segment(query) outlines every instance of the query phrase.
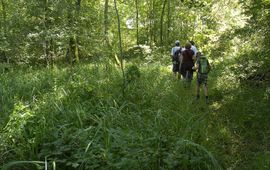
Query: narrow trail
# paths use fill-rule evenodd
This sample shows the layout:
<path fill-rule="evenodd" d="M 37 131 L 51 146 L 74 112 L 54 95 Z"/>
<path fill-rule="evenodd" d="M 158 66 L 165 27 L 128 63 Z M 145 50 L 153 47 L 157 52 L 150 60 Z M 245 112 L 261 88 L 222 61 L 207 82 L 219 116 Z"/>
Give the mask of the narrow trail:
<path fill-rule="evenodd" d="M 193 138 L 189 136 L 193 140 L 210 149 L 218 159 L 222 159 L 223 167 L 235 169 L 258 169 L 257 165 L 261 169 L 270 169 L 270 154 L 268 150 L 270 138 L 270 127 L 268 123 L 270 120 L 270 115 L 269 117 L 270 109 L 267 100 L 263 100 L 263 88 L 247 87 L 243 86 L 228 92 L 220 90 L 217 86 L 217 79 L 221 76 L 216 73 L 210 73 L 209 86 L 210 102 L 207 106 L 202 97 L 199 102 L 195 100 L 195 92 L 196 80 L 195 76 L 190 89 L 185 89 L 182 82 L 172 81 L 173 85 L 172 90 L 176 92 L 179 99 L 180 97 L 179 108 L 185 108 L 185 112 L 191 112 L 194 114 L 187 120 L 189 123 L 185 130 L 186 134 L 191 133 L 197 130 L 196 127 L 204 127 L 202 132 L 206 135 L 202 138 Z M 201 96 L 203 96 L 203 93 L 201 89 Z M 225 81 L 223 86 L 226 86 Z M 186 137 L 189 135 L 183 135 Z"/>
<path fill-rule="evenodd" d="M 190 88 L 184 88 L 182 82 L 172 79 L 169 68 L 152 65 L 140 68 L 140 76 L 131 80 L 125 89 L 126 94 L 123 98 L 121 86 L 122 78 L 118 69 L 112 66 L 110 72 L 103 72 L 107 68 L 102 65 L 87 65 L 81 66 L 76 66 L 71 75 L 64 69 L 45 69 L 34 72 L 30 70 L 26 71 L 11 72 L 2 77 L 3 81 L 4 95 L 10 101 L 2 100 L 3 109 L 9 110 L 10 115 L 4 115 L 4 121 L 9 123 L 5 126 L 7 130 L 2 129 L 1 133 L 2 147 L 1 154 L 7 155 L 4 162 L 12 162 L 12 160 L 40 160 L 46 156 L 58 160 L 57 164 L 68 167 L 70 161 L 82 167 L 91 167 L 94 162 L 97 167 L 107 166 L 107 168 L 118 167 L 125 167 L 133 162 L 132 167 L 157 169 L 163 167 L 203 167 L 208 164 L 217 167 L 236 169 L 267 169 L 269 165 L 269 138 L 270 134 L 269 121 L 269 102 L 263 98 L 263 89 L 250 87 L 226 88 L 228 84 L 222 78 L 218 71 L 214 70 L 209 76 L 209 91 L 210 103 L 206 104 L 202 92 L 200 101 L 195 101 L 195 90 L 196 80 L 195 76 Z M 13 139 L 18 140 L 23 144 L 19 146 L 13 143 Z M 29 137 L 35 141 L 33 145 L 28 141 Z M 8 149 L 17 150 L 13 153 L 8 153 Z M 26 112 L 28 116 L 18 117 Z M 13 77 L 12 81 L 6 77 Z M 81 165 L 81 159 L 85 160 Z M 31 91 L 34 87 L 35 91 Z"/>

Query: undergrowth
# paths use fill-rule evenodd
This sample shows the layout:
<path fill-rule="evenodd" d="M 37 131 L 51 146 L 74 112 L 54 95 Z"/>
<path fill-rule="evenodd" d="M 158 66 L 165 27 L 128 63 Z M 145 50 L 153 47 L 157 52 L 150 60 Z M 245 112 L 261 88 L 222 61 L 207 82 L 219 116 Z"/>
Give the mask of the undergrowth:
<path fill-rule="evenodd" d="M 262 96 L 247 88 L 228 87 L 224 84 L 219 84 L 224 76 L 217 79 L 216 73 L 210 74 L 210 105 L 206 105 L 204 100 L 196 101 L 194 95 L 195 81 L 190 89 L 184 88 L 182 82 L 173 79 L 167 67 L 154 65 L 127 67 L 127 78 L 124 91 L 120 69 L 108 64 L 85 64 L 72 67 L 45 69 L 34 69 L 14 70 L 1 74 L 0 127 L 0 163 L 4 169 L 14 168 L 27 169 L 44 169 L 45 163 L 49 168 L 64 169 L 184 169 L 220 169 L 242 167 L 244 162 L 251 161 L 269 156 L 268 146 L 269 134 L 269 127 L 267 123 L 269 110 L 267 103 L 269 99 L 260 100 Z M 265 130 L 260 134 L 254 133 L 248 129 Z M 262 146 L 258 148 L 258 140 L 263 142 Z M 249 96 L 256 96 L 257 99 L 249 100 Z M 258 164 L 250 164 L 249 167 L 254 167 Z M 260 135 L 259 139 L 255 135 Z M 252 150 L 256 148 L 256 153 Z M 255 159 L 254 155 L 258 155 Z"/>

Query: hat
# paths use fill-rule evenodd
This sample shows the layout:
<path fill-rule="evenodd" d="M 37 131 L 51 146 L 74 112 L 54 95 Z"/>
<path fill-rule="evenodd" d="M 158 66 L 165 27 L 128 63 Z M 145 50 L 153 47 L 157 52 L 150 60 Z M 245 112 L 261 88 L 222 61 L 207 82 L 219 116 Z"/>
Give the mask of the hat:
<path fill-rule="evenodd" d="M 180 45 L 180 41 L 178 40 L 177 40 L 174 42 L 176 43 L 174 44 L 179 46 Z"/>

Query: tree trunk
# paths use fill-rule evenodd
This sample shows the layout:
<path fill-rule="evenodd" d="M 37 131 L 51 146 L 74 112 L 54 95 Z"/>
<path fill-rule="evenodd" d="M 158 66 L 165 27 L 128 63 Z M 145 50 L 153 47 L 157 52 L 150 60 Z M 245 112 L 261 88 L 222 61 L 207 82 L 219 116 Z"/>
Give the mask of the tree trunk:
<path fill-rule="evenodd" d="M 5 0 L 1 0 L 2 9 L 3 21 L 3 29 L 2 27 L 3 31 L 3 35 L 4 41 L 7 41 L 7 25 L 6 27 L 7 23 L 7 18 L 6 20 L 7 16 L 6 9 L 6 5 L 4 1 Z M 9 63 L 9 58 L 6 53 L 5 49 L 2 51 L 0 51 L 1 52 L 0 54 L 2 54 L 3 58 L 5 61 L 5 62 Z"/>
<path fill-rule="evenodd" d="M 50 43 L 50 52 L 51 60 L 51 64 L 54 65 L 54 60 L 56 53 L 55 49 L 56 51 L 55 47 L 54 40 L 51 36 Z"/>
<path fill-rule="evenodd" d="M 164 0 L 163 3 L 162 11 L 160 23 L 160 44 L 162 47 L 163 43 L 163 23 L 164 19 L 165 9 L 167 1 L 168 0 Z"/>
<path fill-rule="evenodd" d="M 50 64 L 50 53 L 48 35 L 48 18 L 47 14 L 48 8 L 48 0 L 44 0 L 44 13 L 43 20 L 44 20 L 43 22 L 45 35 L 44 38 L 44 55 L 47 68 Z"/>
<path fill-rule="evenodd" d="M 72 16 L 72 14 L 74 10 L 74 5 L 73 7 L 72 1 L 69 1 L 71 8 L 69 9 L 68 16 L 69 27 L 72 31 L 71 32 L 72 35 L 70 35 L 69 42 L 69 46 L 67 50 L 66 57 L 68 62 L 72 64 L 74 63 L 78 63 L 79 61 L 80 56 L 79 52 L 78 39 L 77 35 L 78 33 L 73 26 L 78 20 L 80 12 L 81 4 L 81 0 L 77 0 L 75 3 L 75 16 Z"/>
<path fill-rule="evenodd" d="M 152 9 L 151 0 L 148 5 L 149 5 L 147 15 L 148 13 L 148 21 L 149 21 L 147 29 L 148 31 L 147 35 L 148 45 L 151 45 L 152 33 L 151 29 L 152 30 L 151 26 L 152 28 L 151 24 L 152 26 Z"/>
<path fill-rule="evenodd" d="M 6 10 L 6 5 L 4 1 L 5 0 L 1 0 L 2 9 L 3 21 L 3 26 L 4 36 L 5 36 L 7 31 L 6 22 L 7 15 Z"/>
<path fill-rule="evenodd" d="M 138 5 L 139 1 L 138 3 L 139 0 L 135 0 L 136 12 L 136 41 L 138 46 L 139 44 L 139 10 L 138 7 L 139 9 Z"/>
<path fill-rule="evenodd" d="M 78 34 L 79 34 L 76 30 L 75 32 L 74 38 L 75 46 L 75 59 L 78 64 L 80 56 L 79 51 L 79 39 Z M 78 24 L 79 20 L 80 12 L 81 4 L 81 0 L 77 0 L 76 3 L 76 21 Z"/>
<path fill-rule="evenodd" d="M 153 40 L 152 41 L 155 45 L 156 41 L 156 29 L 157 31 L 156 27 L 156 23 L 155 8 L 155 0 L 153 0 L 152 12 L 153 16 L 152 18 L 153 22 L 153 25 L 152 30 L 153 28 L 152 32 Z"/>
<path fill-rule="evenodd" d="M 66 54 L 66 59 L 69 64 L 73 64 L 74 54 L 75 53 L 74 50 L 73 45 L 74 47 L 73 43 L 74 45 L 74 41 L 71 35 L 70 35 L 69 40 L 69 42 Z M 68 22 L 68 26 L 70 31 L 70 34 L 72 34 L 73 31 L 72 30 L 71 32 L 73 23 L 72 14 L 72 9 L 70 6 L 67 13 Z M 69 3 L 71 3 L 70 0 Z"/>
<path fill-rule="evenodd" d="M 115 11 L 116 13 L 118 26 L 118 30 L 119 46 L 120 58 L 121 62 L 120 60 L 120 65 L 122 73 L 123 79 L 123 89 L 122 87 L 123 93 L 123 97 L 125 94 L 125 74 L 123 64 L 123 55 L 122 44 L 121 31 L 120 18 L 117 6 L 117 0 L 114 0 Z"/>
<path fill-rule="evenodd" d="M 167 31 L 166 40 L 167 44 L 171 44 L 169 43 L 170 39 L 170 34 L 171 20 L 171 0 L 168 0 L 168 9 L 167 13 L 168 11 L 167 16 Z"/>
<path fill-rule="evenodd" d="M 107 46 L 108 48 L 109 44 L 108 29 L 108 22 L 109 24 L 108 19 L 108 12 L 109 4 L 109 0 L 105 0 L 104 9 L 104 39 L 105 43 Z"/>
<path fill-rule="evenodd" d="M 149 27 L 149 42 L 151 48 L 153 44 L 154 41 L 155 43 L 155 17 L 154 13 L 155 9 L 155 1 L 153 0 L 151 2 L 150 0 L 149 17 L 150 22 Z"/>
<path fill-rule="evenodd" d="M 81 0 L 77 0 L 76 3 L 76 12 L 79 14 L 81 6 Z"/>

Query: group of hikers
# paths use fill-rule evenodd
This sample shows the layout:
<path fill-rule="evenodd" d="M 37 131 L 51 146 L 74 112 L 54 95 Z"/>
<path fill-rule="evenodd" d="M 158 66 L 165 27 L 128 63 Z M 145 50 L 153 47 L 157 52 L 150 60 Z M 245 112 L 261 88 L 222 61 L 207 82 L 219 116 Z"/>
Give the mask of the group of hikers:
<path fill-rule="evenodd" d="M 193 72 L 197 71 L 197 77 L 196 96 L 197 101 L 200 97 L 200 87 L 203 83 L 204 87 L 204 90 L 206 102 L 207 103 L 209 102 L 208 93 L 207 78 L 211 68 L 208 59 L 200 52 L 197 49 L 194 42 L 192 41 L 187 42 L 183 47 L 180 46 L 180 42 L 178 39 L 175 43 L 175 47 L 172 48 L 171 53 L 172 62 L 173 64 L 172 71 L 175 78 L 182 79 L 185 83 L 185 87 L 191 86 L 191 82 L 193 78 Z"/>

